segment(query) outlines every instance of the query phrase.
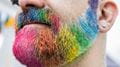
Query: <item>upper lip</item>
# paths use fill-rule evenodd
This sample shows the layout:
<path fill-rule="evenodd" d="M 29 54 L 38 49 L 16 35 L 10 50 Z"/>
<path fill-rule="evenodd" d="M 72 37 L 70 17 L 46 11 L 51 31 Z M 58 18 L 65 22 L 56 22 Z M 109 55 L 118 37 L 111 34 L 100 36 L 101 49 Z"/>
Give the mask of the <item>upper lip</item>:
<path fill-rule="evenodd" d="M 33 24 L 41 24 L 51 28 L 55 31 L 58 31 L 59 29 L 60 24 L 58 23 L 60 23 L 60 19 L 59 15 L 58 15 L 53 11 L 48 8 L 40 9 L 32 7 L 28 8 L 30 9 L 26 9 L 28 10 L 21 13 L 18 15 L 17 30 L 20 30 L 22 28 L 26 25 Z"/>
<path fill-rule="evenodd" d="M 18 16 L 18 24 L 17 22 L 18 26 L 18 29 L 20 29 L 24 27 L 25 25 L 34 24 L 38 24 L 45 25 L 50 27 L 51 25 L 50 21 L 48 21 L 38 20 L 40 21 L 36 20 L 29 19 L 28 20 L 29 16 L 26 16 L 25 13 L 20 13 Z"/>

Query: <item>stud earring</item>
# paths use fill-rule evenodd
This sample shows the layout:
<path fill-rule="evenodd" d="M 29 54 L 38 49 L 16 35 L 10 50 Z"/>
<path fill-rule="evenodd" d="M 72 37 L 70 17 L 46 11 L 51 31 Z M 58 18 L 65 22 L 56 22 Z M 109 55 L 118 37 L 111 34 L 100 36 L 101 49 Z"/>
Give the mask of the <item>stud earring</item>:
<path fill-rule="evenodd" d="M 101 26 L 104 28 L 106 28 L 107 24 L 108 23 L 104 20 L 102 21 L 101 22 Z"/>

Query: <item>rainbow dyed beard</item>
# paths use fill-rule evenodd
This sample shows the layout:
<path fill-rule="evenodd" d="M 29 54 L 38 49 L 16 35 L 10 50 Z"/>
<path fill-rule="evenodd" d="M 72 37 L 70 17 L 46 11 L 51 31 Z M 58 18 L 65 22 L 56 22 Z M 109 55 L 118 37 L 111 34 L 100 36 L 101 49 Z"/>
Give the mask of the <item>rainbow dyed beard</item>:
<path fill-rule="evenodd" d="M 89 7 L 84 15 L 78 17 L 78 20 L 69 22 L 69 24 L 67 23 L 63 23 L 61 22 L 59 17 L 52 11 L 48 9 L 43 9 L 31 8 L 27 10 L 29 11 L 25 13 L 21 13 L 18 17 L 17 30 L 15 41 L 13 48 L 13 51 L 16 58 L 23 64 L 27 65 L 27 67 L 54 67 L 61 66 L 66 64 L 71 63 L 76 59 L 86 53 L 90 47 L 91 47 L 93 42 L 97 36 L 98 32 L 99 32 L 98 28 L 97 21 L 96 11 L 93 9 Z"/>

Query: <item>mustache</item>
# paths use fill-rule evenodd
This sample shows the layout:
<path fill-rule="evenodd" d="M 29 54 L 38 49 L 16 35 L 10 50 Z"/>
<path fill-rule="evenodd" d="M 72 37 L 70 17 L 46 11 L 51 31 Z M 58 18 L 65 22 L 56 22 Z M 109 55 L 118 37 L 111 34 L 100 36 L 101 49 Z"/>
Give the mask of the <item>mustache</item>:
<path fill-rule="evenodd" d="M 53 26 L 57 28 L 59 25 L 60 21 L 60 17 L 57 15 L 59 14 L 57 14 L 53 11 L 47 8 L 42 9 L 34 8 L 36 7 L 31 7 L 29 8 L 28 8 L 26 12 L 23 12 L 18 15 L 18 19 L 17 24 L 18 29 L 20 29 L 26 25 L 29 24 L 42 24 L 46 25 L 50 27 Z"/>

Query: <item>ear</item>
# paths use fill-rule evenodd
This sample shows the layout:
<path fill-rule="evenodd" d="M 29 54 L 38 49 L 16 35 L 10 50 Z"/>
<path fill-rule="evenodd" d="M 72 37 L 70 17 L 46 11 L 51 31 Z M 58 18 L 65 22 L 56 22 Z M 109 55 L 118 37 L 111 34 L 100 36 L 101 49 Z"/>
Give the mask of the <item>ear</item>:
<path fill-rule="evenodd" d="M 98 23 L 100 32 L 103 33 L 105 33 L 110 30 L 113 25 L 118 14 L 118 10 L 116 4 L 115 3 L 111 1 L 106 1 L 106 0 L 100 4 L 100 8 L 99 12 L 100 10 L 99 14 L 100 12 L 99 18 L 99 22 Z"/>

